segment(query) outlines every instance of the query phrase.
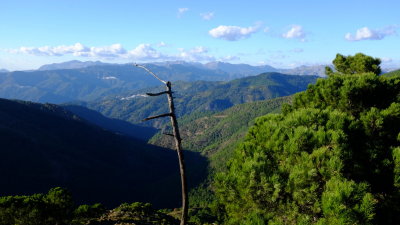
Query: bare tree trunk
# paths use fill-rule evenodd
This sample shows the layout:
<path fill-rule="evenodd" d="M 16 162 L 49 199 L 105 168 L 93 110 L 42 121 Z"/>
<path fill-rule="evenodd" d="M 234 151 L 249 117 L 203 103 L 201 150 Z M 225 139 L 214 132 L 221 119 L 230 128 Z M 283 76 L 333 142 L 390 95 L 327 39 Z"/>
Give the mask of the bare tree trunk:
<path fill-rule="evenodd" d="M 182 150 L 181 141 L 175 110 L 173 99 L 171 86 L 171 82 L 162 80 L 155 74 L 145 67 L 137 64 L 134 65 L 141 68 L 142 68 L 148 72 L 157 79 L 166 85 L 166 91 L 158 93 L 145 93 L 149 96 L 158 96 L 163 94 L 167 94 L 170 112 L 163 114 L 146 118 L 144 121 L 150 120 L 154 119 L 168 116 L 171 118 L 171 122 L 173 130 L 173 134 L 175 141 L 176 149 L 178 156 L 180 171 L 181 180 L 182 196 L 182 212 L 181 221 L 180 225 L 186 225 L 188 218 L 188 194 L 186 177 L 185 172 L 185 165 L 184 158 Z"/>
<path fill-rule="evenodd" d="M 176 150 L 178 155 L 180 171 L 181 180 L 182 196 L 182 210 L 181 225 L 185 225 L 187 221 L 188 213 L 188 195 L 186 178 L 185 171 L 185 166 L 184 157 L 182 151 L 181 143 L 181 139 L 178 126 L 175 110 L 172 93 L 171 88 L 171 83 L 168 81 L 166 85 L 169 105 L 171 122 L 173 130 L 173 133 L 175 141 Z"/>

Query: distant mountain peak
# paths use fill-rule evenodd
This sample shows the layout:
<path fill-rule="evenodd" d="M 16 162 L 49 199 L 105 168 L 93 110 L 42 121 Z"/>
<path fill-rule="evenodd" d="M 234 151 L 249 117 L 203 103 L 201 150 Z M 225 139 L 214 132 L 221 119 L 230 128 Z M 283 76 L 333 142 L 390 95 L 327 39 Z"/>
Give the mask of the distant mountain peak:
<path fill-rule="evenodd" d="M 326 76 L 325 75 L 325 67 L 328 66 L 333 67 L 330 65 L 309 65 L 311 66 L 306 65 L 302 65 L 291 69 L 280 69 L 279 72 L 292 75 L 314 75 L 322 77 Z"/>
<path fill-rule="evenodd" d="M 48 64 L 42 66 L 37 70 L 41 70 L 41 71 L 46 70 L 50 70 L 69 69 L 76 69 L 88 67 L 91 66 L 104 65 L 108 64 L 100 61 L 87 61 L 83 62 L 78 60 L 70 60 L 72 61 L 68 61 L 60 63 L 56 63 Z"/>

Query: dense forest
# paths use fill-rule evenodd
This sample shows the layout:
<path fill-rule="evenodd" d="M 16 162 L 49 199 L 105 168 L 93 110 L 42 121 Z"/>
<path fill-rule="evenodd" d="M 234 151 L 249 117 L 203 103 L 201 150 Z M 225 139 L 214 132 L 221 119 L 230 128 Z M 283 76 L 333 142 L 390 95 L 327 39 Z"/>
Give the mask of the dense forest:
<path fill-rule="evenodd" d="M 188 109 L 180 121 L 185 152 L 195 152 L 187 161 L 195 164 L 196 159 L 201 160 L 188 175 L 194 177 L 207 170 L 207 178 L 195 179 L 199 186 L 190 190 L 190 224 L 393 224 L 400 224 L 400 122 L 400 72 L 396 71 L 381 75 L 380 59 L 359 53 L 353 56 L 337 55 L 333 62 L 334 68 L 326 67 L 327 78 L 320 78 L 304 91 L 295 88 L 297 84 L 306 85 L 316 78 L 300 81 L 300 77 L 290 78 L 274 73 L 259 75 L 269 81 L 278 92 L 267 89 L 257 101 L 245 103 L 235 94 L 243 83 L 228 82 L 227 92 L 221 87 L 212 92 L 200 92 L 228 98 L 235 104 L 209 111 Z M 138 202 L 115 204 L 109 207 L 93 202 L 88 205 L 79 201 L 74 203 L 75 196 L 67 188 L 46 188 L 50 191 L 44 194 L 32 194 L 0 197 L 0 224 L 179 224 L 179 208 L 157 210 L 147 203 Z M 87 121 L 67 111 L 69 107 L 88 115 L 94 114 L 77 107 L 46 105 L 46 111 L 54 120 L 62 115 L 64 124 L 79 137 L 79 128 L 100 134 L 103 139 L 97 144 L 95 134 L 86 145 L 95 143 L 101 154 L 93 163 L 107 162 L 108 146 L 120 141 L 118 158 L 113 157 L 113 169 L 118 168 L 118 161 L 131 154 L 124 146 L 137 146 L 132 159 L 145 159 L 147 163 L 133 163 L 127 172 L 135 172 L 142 165 L 150 170 L 153 161 L 169 168 L 164 179 L 156 174 L 165 167 L 150 171 L 162 181 L 174 176 L 170 164 L 154 154 L 164 154 L 169 160 L 173 152 L 123 136 L 111 136 L 111 144 L 106 137 L 108 133 L 95 126 L 84 125 Z M 20 133 L 12 121 L 18 121 L 21 127 L 23 115 L 9 113 L 2 123 L 9 125 L 1 128 L 5 134 L 13 131 L 12 136 L 36 145 L 35 150 L 40 152 L 40 147 L 45 146 L 47 155 L 62 162 L 73 161 L 65 152 L 55 154 L 50 149 L 62 141 L 54 138 L 50 146 L 37 144 L 36 139 L 40 141 L 52 134 L 38 135 L 35 140 L 25 138 L 40 130 L 29 126 L 29 134 Z M 171 148 L 171 140 L 160 132 L 151 139 L 149 143 Z M 100 106 L 116 113 L 122 112 L 114 99 L 112 104 Z M 260 81 L 251 76 L 244 88 L 254 87 Z M 214 98 L 202 102 L 199 96 L 190 98 L 203 103 L 203 107 L 209 106 Z M 7 100 L 0 102 L 15 107 L 27 107 Z M 36 111 L 42 105 L 34 104 L 34 113 L 43 115 Z M 145 148 L 147 153 L 137 153 L 139 148 Z M 109 120 L 97 124 L 114 122 Z M 140 182 L 147 182 L 144 177 Z M 285 87 L 293 88 L 284 91 Z"/>

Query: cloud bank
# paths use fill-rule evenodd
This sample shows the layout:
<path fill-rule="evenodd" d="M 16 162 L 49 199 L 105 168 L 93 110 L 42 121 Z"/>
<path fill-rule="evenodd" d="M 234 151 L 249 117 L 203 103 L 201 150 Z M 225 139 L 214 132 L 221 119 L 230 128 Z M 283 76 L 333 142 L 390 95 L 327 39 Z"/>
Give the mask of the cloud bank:
<path fill-rule="evenodd" d="M 298 25 L 292 25 L 290 29 L 286 32 L 282 34 L 282 37 L 288 39 L 297 39 L 303 42 L 306 41 L 306 34 L 302 26 Z"/>
<path fill-rule="evenodd" d="M 345 34 L 345 39 L 349 41 L 353 41 L 372 40 L 381 40 L 387 36 L 388 36 L 396 34 L 396 29 L 399 27 L 393 26 L 389 26 L 384 28 L 375 30 L 367 27 L 365 27 L 358 29 L 354 35 L 350 33 Z"/>
<path fill-rule="evenodd" d="M 215 38 L 221 39 L 229 41 L 237 41 L 243 39 L 249 38 L 252 34 L 258 32 L 260 28 L 260 26 L 259 25 L 247 27 L 231 26 L 227 26 L 221 25 L 209 31 L 209 35 L 210 35 Z"/>
<path fill-rule="evenodd" d="M 176 53 L 168 54 L 164 54 L 159 51 L 150 44 L 141 44 L 130 50 L 125 49 L 121 44 L 113 44 L 109 46 L 91 47 L 86 46 L 80 43 L 77 43 L 73 45 L 63 45 L 52 47 L 48 46 L 38 47 L 22 47 L 10 50 L 8 52 L 16 54 L 18 53 L 39 56 L 51 56 L 58 57 L 70 55 L 81 57 L 112 60 L 123 59 L 134 61 L 160 61 L 173 60 L 196 61 L 202 62 L 220 60 L 235 60 L 234 58 L 225 56 L 218 58 L 211 55 L 206 47 L 199 46 L 189 49 L 179 48 Z M 156 44 L 154 45 L 161 47 L 166 45 L 162 41 L 163 45 Z"/>

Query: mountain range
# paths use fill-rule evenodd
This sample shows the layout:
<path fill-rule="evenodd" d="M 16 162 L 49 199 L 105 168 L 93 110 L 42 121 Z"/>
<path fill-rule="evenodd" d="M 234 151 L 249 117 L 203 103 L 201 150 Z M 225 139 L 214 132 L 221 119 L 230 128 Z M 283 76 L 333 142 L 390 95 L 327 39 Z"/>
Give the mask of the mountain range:
<path fill-rule="evenodd" d="M 87 67 L 91 66 L 106 65 L 109 63 L 105 63 L 98 61 L 87 61 L 83 62 L 78 60 L 74 60 L 70 61 L 59 63 L 45 64 L 37 69 L 42 71 L 45 70 L 51 70 L 70 69 L 78 69 Z"/>
<path fill-rule="evenodd" d="M 107 96 L 112 94 L 116 94 L 148 87 L 159 85 L 159 82 L 142 69 L 133 66 L 129 64 L 119 65 L 107 64 L 74 69 L 70 69 L 23 71 L 17 71 L 5 73 L 0 73 L 0 97 L 12 99 L 18 99 L 46 103 L 44 102 L 57 103 L 78 100 L 88 101 Z M 183 65 L 176 64 L 169 66 L 150 65 L 147 67 L 163 79 L 174 81 L 181 80 L 185 81 L 206 80 L 225 80 L 229 78 L 229 74 L 224 72 L 198 68 L 190 65 Z"/>
<path fill-rule="evenodd" d="M 155 86 L 161 84 L 144 70 L 133 66 L 133 64 L 112 64 L 95 61 L 80 62 L 75 60 L 67 62 L 50 64 L 41 66 L 38 70 L 28 71 L 22 71 L 4 72 L 0 73 L 0 98 L 17 99 L 45 103 L 62 103 L 72 101 L 91 101 L 108 96 Z M 323 66 L 315 67 L 301 67 L 290 70 L 276 69 L 270 66 L 253 66 L 245 64 L 234 64 L 219 62 L 213 62 L 205 64 L 175 61 L 176 62 L 149 63 L 144 65 L 149 69 L 159 76 L 162 80 L 177 81 L 185 81 L 189 82 L 198 81 L 229 81 L 235 79 L 256 75 L 267 72 L 279 72 L 287 74 L 306 75 L 321 75 L 323 71 Z"/>
<path fill-rule="evenodd" d="M 231 79 L 245 76 L 254 75 L 267 72 L 278 72 L 286 74 L 295 75 L 308 75 L 325 76 L 325 65 L 318 65 L 308 66 L 304 65 L 290 69 L 285 69 L 275 68 L 271 66 L 267 65 L 254 66 L 247 64 L 233 64 L 224 62 L 216 61 L 202 64 L 202 63 L 191 62 L 181 61 L 167 61 L 163 62 L 159 62 L 147 63 L 144 65 L 155 65 L 159 66 L 170 67 L 174 65 L 182 65 L 196 67 L 202 69 L 207 69 L 216 71 L 221 71 L 229 74 Z M 47 70 L 70 69 L 75 69 L 82 68 L 99 65 L 111 65 L 108 63 L 103 63 L 99 61 L 89 61 L 83 62 L 76 60 L 59 63 L 47 64 L 42 66 L 37 70 Z M 113 65 L 119 65 L 117 64 L 110 64 Z"/>
<path fill-rule="evenodd" d="M 271 72 L 262 74 L 255 76 L 250 76 L 225 82 L 225 81 L 214 82 L 210 81 L 205 81 L 185 82 L 181 81 L 173 83 L 173 88 L 175 100 L 175 104 L 178 116 L 182 116 L 197 112 L 205 112 L 207 111 L 216 112 L 224 110 L 238 104 L 263 100 L 270 99 L 278 97 L 291 95 L 297 92 L 305 90 L 309 84 L 314 83 L 318 77 L 314 76 L 294 76 Z M 161 114 L 168 112 L 168 105 L 165 96 L 150 97 L 146 97 L 145 93 L 155 93 L 166 90 L 164 86 L 160 86 L 155 88 L 150 88 L 134 92 L 125 93 L 124 95 L 111 96 L 97 101 L 74 103 L 99 112 L 108 117 L 131 122 L 131 123 L 162 128 L 164 124 L 168 123 L 168 119 L 162 119 L 149 121 L 145 123 L 140 123 L 145 117 Z"/>

